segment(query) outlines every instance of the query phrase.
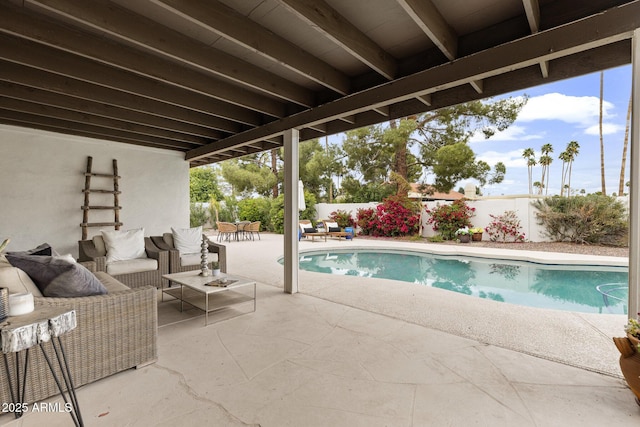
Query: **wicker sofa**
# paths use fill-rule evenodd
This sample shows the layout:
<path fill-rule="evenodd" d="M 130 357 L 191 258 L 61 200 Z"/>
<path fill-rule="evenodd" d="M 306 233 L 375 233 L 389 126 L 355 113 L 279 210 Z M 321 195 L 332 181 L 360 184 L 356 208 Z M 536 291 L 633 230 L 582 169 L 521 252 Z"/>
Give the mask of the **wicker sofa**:
<path fill-rule="evenodd" d="M 104 271 L 131 288 L 150 285 L 161 288 L 163 280 L 167 284 L 167 280 L 162 278 L 162 275 L 169 273 L 169 255 L 167 251 L 159 249 L 151 240 L 148 236 L 144 238 L 147 259 L 133 260 L 133 262 L 140 262 L 149 265 L 148 269 L 141 271 L 137 266 L 133 266 L 131 261 L 120 261 L 113 263 L 107 263 L 107 253 L 104 241 L 101 235 L 96 235 L 91 240 L 79 240 L 79 262 L 86 262 L 91 261 L 95 262 L 96 271 Z M 123 268 L 118 264 L 127 264 Z"/>
<path fill-rule="evenodd" d="M 77 328 L 63 337 L 64 344 L 74 384 L 78 387 L 130 368 L 143 366 L 157 360 L 157 289 L 151 285 L 131 289 L 104 272 L 95 271 L 95 262 L 84 263 L 107 288 L 108 293 L 104 295 L 70 298 L 43 297 L 36 288 L 33 292 L 35 309 L 43 307 L 62 307 L 76 310 Z M 58 390 L 41 351 L 35 349 L 29 352 L 29 363 L 25 402 L 35 402 L 59 394 Z M 9 265 L 0 265 L 5 283 L 15 277 L 18 287 L 32 282 L 24 272 Z M 11 402 L 11 397 L 6 376 L 5 369 L 0 369 L 0 402 Z M 9 363 L 11 370 L 14 363 Z M 52 343 L 45 343 L 46 347 Z"/>

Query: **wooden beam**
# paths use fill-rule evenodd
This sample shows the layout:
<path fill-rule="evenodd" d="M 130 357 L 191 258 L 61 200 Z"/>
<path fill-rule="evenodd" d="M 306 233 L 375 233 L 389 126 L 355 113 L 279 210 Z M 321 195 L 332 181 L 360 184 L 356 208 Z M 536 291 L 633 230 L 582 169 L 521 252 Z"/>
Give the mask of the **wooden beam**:
<path fill-rule="evenodd" d="M 483 81 L 481 80 L 473 80 L 475 81 L 471 81 L 470 84 L 477 93 L 482 94 L 484 90 L 483 89 Z"/>
<path fill-rule="evenodd" d="M 279 36 L 218 1 L 199 1 L 187 2 L 179 0 L 151 0 L 156 4 L 161 6 L 197 24 L 202 27 L 269 59 L 325 87 L 344 95 L 349 93 L 351 84 L 348 77 L 330 65 L 314 56 L 287 40 Z"/>
<path fill-rule="evenodd" d="M 525 11 L 530 28 L 532 33 L 534 34 L 540 31 L 540 11 L 539 4 L 538 0 L 522 0 Z M 548 61 L 544 61 L 540 63 L 540 67 L 543 77 L 548 77 L 549 70 L 548 69 Z"/>
<path fill-rule="evenodd" d="M 187 159 L 192 160 L 237 145 L 242 145 L 279 134 L 288 129 L 303 127 L 366 111 L 376 107 L 409 100 L 419 96 L 448 89 L 537 64 L 541 61 L 547 61 L 600 47 L 631 38 L 634 30 L 640 27 L 640 1 L 627 4 L 578 21 L 572 24 L 558 27 L 476 53 L 449 63 L 416 73 L 376 87 L 357 93 L 300 113 L 230 137 L 220 141 L 216 144 L 198 148 L 187 153 Z"/>
<path fill-rule="evenodd" d="M 312 92 L 285 79 L 222 51 L 203 44 L 178 32 L 161 25 L 147 18 L 120 7 L 111 2 L 103 0 L 94 0 L 90 2 L 70 0 L 26 0 L 27 2 L 49 10 L 81 24 L 86 25 L 158 55 L 188 64 L 208 74 L 213 74 L 262 92 L 305 106 L 313 106 L 315 100 Z M 240 93 L 235 95 L 241 104 L 251 109 L 251 96 L 263 96 L 248 92 L 244 96 Z M 218 87 L 231 89 L 235 86 L 220 80 Z M 218 95 L 231 102 L 234 97 L 229 98 L 226 90 Z"/>
<path fill-rule="evenodd" d="M 397 65 L 396 60 L 323 0 L 279 0 L 286 6 L 311 25 L 352 55 L 389 80 L 394 79 L 397 73 Z"/>
<path fill-rule="evenodd" d="M 241 124 L 254 126 L 262 123 L 261 115 L 238 107 L 196 95 L 190 98 L 190 104 L 174 105 L 184 98 L 169 100 L 159 100 L 147 98 L 135 94 L 106 87 L 18 64 L 0 60 L 0 80 L 11 82 L 60 94 L 120 107 L 134 111 L 143 112 L 162 118 L 171 119 L 219 130 L 224 132 L 235 133 L 241 130 Z M 219 117 L 226 106 L 230 110 L 236 110 L 233 117 L 238 123 Z"/>
<path fill-rule="evenodd" d="M 184 102 L 189 106 L 190 100 L 202 96 L 189 91 L 146 78 L 62 51 L 56 51 L 33 42 L 5 35 L 0 35 L 0 43 L 3 58 L 9 61 L 48 71 L 80 80 L 89 81 L 96 84 L 162 101 L 170 100 L 177 104 Z M 247 105 L 243 105 L 241 89 L 235 88 L 238 93 L 240 101 L 237 105 L 276 117 L 285 117 L 285 108 L 283 104 L 267 98 L 256 97 Z M 233 90 L 227 98 L 233 98 Z"/>
<path fill-rule="evenodd" d="M 417 95 L 416 99 L 421 102 L 427 106 L 431 106 L 432 104 L 432 98 L 431 94 L 424 94 L 426 95 L 418 96 Z"/>
<path fill-rule="evenodd" d="M 549 77 L 545 79 L 541 75 L 537 64 L 524 68 L 485 79 L 483 94 L 479 94 L 468 85 L 464 85 L 434 93 L 432 97 L 432 105 L 428 107 L 415 98 L 390 105 L 390 119 L 396 119 L 462 103 L 521 90 L 550 82 L 564 80 L 569 76 L 573 77 L 592 73 L 602 69 L 613 68 L 630 63 L 630 40 L 623 40 L 615 43 L 554 60 Z M 356 128 L 380 123 L 380 116 L 373 111 L 358 113 L 356 122 L 352 125 L 336 120 L 327 123 L 327 134 L 332 135 Z M 300 136 L 302 141 L 325 136 L 308 129 L 301 129 Z"/>
<path fill-rule="evenodd" d="M 51 131 L 61 133 L 115 141 L 144 146 L 158 148 L 184 151 L 188 151 L 188 144 L 151 136 L 136 134 L 114 129 L 109 129 L 88 124 L 80 124 L 68 121 L 6 110 L 0 108 L 0 122 L 2 123 Z"/>
<path fill-rule="evenodd" d="M 213 141 L 202 138 L 179 133 L 114 119 L 97 116 L 87 113 L 58 108 L 22 100 L 14 99 L 0 96 L 0 108 L 9 111 L 43 117 L 49 119 L 59 120 L 70 123 L 93 126 L 97 128 L 104 128 L 106 133 L 112 130 L 119 132 L 125 132 L 132 135 L 137 134 L 145 136 L 150 136 L 174 142 L 173 146 L 187 149 L 191 149 Z"/>
<path fill-rule="evenodd" d="M 59 109 L 63 109 L 121 121 L 125 123 L 135 124 L 157 129 L 208 139 L 218 140 L 228 135 L 219 131 L 166 118 L 161 118 L 153 115 L 126 109 L 120 107 L 107 105 L 79 98 L 75 98 L 64 94 L 56 93 L 2 81 L 0 81 L 0 93 L 3 97 L 35 103 Z M 200 145 L 205 142 L 200 143 L 194 141 Z"/>
<path fill-rule="evenodd" d="M 457 56 L 458 36 L 442 16 L 431 0 L 396 0 L 422 30 L 431 40 L 445 55 L 450 60 L 454 60 Z"/>

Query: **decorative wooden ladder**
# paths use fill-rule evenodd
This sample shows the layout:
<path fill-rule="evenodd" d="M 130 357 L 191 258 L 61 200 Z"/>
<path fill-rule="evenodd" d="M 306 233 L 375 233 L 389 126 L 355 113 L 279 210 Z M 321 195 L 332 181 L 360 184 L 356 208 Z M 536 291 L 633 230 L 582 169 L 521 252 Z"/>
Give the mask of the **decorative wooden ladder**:
<path fill-rule="evenodd" d="M 119 217 L 121 206 L 119 206 L 119 181 L 117 160 L 113 158 L 113 174 L 92 173 L 92 157 L 88 155 L 85 177 L 85 188 L 82 190 L 84 194 L 84 204 L 81 208 L 83 211 L 83 220 L 80 225 L 82 229 L 82 240 L 86 240 L 88 236 L 88 228 L 93 227 L 103 227 L 114 226 L 116 231 L 120 229 L 121 223 Z M 114 222 L 101 222 L 89 223 L 89 212 L 92 210 L 113 210 L 114 214 Z M 108 206 L 90 205 L 90 195 L 93 193 L 108 194 L 113 194 L 113 206 Z M 113 190 L 101 189 L 91 189 L 91 177 L 102 178 L 111 178 L 113 181 Z"/>

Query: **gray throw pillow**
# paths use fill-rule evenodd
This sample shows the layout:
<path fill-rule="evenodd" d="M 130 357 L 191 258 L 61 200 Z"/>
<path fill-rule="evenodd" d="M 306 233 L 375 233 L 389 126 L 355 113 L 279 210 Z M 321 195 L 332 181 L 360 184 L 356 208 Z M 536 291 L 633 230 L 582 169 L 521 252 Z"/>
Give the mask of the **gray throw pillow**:
<path fill-rule="evenodd" d="M 51 247 L 48 243 L 44 243 L 34 248 L 24 251 L 10 251 L 6 254 L 23 255 L 29 255 L 46 256 L 50 256 L 55 255 Z"/>
<path fill-rule="evenodd" d="M 45 297 L 77 297 L 107 294 L 107 290 L 97 278 L 90 271 L 80 264 L 60 258 L 48 256 L 38 256 L 7 254 L 6 258 L 13 266 L 21 269 L 30 277 Z"/>

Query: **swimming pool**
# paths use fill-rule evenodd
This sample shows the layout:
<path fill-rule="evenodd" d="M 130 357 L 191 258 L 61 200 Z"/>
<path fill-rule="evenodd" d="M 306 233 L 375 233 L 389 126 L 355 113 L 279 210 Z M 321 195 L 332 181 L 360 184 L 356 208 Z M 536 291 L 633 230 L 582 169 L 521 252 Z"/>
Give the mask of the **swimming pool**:
<path fill-rule="evenodd" d="M 304 252 L 300 254 L 300 270 L 341 275 L 390 279 L 439 288 L 481 298 L 535 307 L 590 313 L 626 314 L 628 267 L 557 265 L 540 264 L 532 262 L 433 254 L 421 252 L 390 250 L 349 250 L 339 250 Z"/>

